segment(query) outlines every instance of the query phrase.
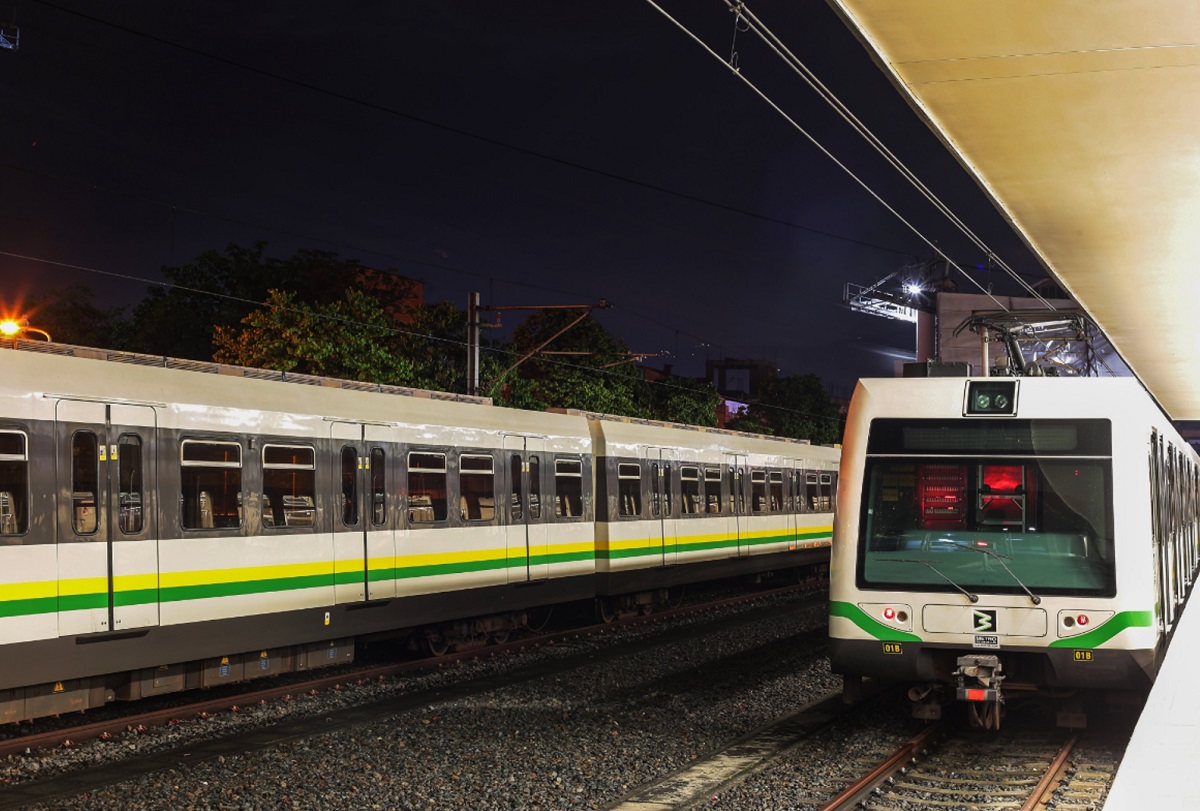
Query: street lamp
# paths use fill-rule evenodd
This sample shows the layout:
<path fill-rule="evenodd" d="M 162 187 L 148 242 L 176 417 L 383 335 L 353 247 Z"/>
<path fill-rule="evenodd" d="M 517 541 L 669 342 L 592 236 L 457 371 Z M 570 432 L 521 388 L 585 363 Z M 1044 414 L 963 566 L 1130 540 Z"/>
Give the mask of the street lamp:
<path fill-rule="evenodd" d="M 37 333 L 44 337 L 47 342 L 52 342 L 52 338 L 48 332 L 40 328 L 29 326 L 27 322 L 22 324 L 12 319 L 6 319 L 0 322 L 0 334 L 8 338 L 17 338 L 23 333 Z"/>

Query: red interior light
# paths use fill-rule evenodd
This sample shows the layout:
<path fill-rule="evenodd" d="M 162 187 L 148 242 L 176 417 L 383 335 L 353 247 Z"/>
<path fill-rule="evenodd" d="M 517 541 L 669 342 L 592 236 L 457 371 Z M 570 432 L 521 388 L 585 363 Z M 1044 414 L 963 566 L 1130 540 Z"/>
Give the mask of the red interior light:
<path fill-rule="evenodd" d="M 994 493 L 1016 493 L 1023 483 L 1023 466 L 1017 465 L 985 465 L 983 469 L 983 484 L 989 488 Z"/>

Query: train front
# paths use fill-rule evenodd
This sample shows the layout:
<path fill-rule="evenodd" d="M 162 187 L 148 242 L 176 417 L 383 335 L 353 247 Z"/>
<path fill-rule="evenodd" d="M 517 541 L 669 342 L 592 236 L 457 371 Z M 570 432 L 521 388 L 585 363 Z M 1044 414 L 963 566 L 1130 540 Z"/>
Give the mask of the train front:
<path fill-rule="evenodd" d="M 833 671 L 845 675 L 850 692 L 864 675 L 909 683 L 916 717 L 937 719 L 948 702 L 964 700 L 975 725 L 998 728 L 1004 703 L 1015 697 L 1036 694 L 1059 698 L 1059 725 L 1082 726 L 1087 721 L 1080 691 L 1145 689 L 1154 668 L 1155 636 L 1152 545 L 1137 523 L 1148 524 L 1146 470 L 1145 442 L 1115 451 L 1138 457 L 1122 486 L 1123 515 L 1114 513 L 1114 423 L 1126 424 L 1143 412 L 1131 388 L 1121 381 L 1041 378 L 936 378 L 861 381 L 851 405 L 842 457 L 841 486 L 831 563 L 830 652 Z M 1141 538 L 1139 548 L 1116 549 L 1119 537 Z"/>

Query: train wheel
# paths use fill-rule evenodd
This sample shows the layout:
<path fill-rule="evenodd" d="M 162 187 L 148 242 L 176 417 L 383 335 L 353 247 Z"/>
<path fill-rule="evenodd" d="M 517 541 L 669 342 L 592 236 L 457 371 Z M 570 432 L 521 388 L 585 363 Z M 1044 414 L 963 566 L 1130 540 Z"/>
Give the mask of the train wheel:
<path fill-rule="evenodd" d="M 426 632 L 424 639 L 424 645 L 425 649 L 429 655 L 436 657 L 444 656 L 449 652 L 451 645 L 442 634 L 434 631 Z"/>
<path fill-rule="evenodd" d="M 616 617 L 616 610 L 614 605 L 610 598 L 600 597 L 596 599 L 596 613 L 600 620 L 605 624 L 612 623 Z"/>
<path fill-rule="evenodd" d="M 526 628 L 535 633 L 543 631 L 548 625 L 553 614 L 553 606 L 546 606 L 529 610 L 526 615 Z"/>
<path fill-rule="evenodd" d="M 678 586 L 669 589 L 665 605 L 672 609 L 680 607 L 683 601 L 685 593 L 685 586 Z"/>
<path fill-rule="evenodd" d="M 489 636 L 492 644 L 502 645 L 508 641 L 511 633 L 511 629 L 504 629 L 491 632 Z"/>

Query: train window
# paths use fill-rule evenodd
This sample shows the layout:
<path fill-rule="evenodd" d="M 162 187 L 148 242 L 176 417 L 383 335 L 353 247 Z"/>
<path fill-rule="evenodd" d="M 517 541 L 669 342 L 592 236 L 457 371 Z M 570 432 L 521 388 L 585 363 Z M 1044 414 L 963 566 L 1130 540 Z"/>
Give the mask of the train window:
<path fill-rule="evenodd" d="M 833 474 L 827 473 L 823 473 L 819 475 L 817 510 L 824 512 L 833 512 L 834 480 Z"/>
<path fill-rule="evenodd" d="M 721 514 L 724 510 L 722 499 L 721 476 L 721 468 L 707 467 L 704 470 L 706 510 L 709 514 Z"/>
<path fill-rule="evenodd" d="M 351 527 L 357 526 L 359 522 L 358 478 L 359 460 L 357 449 L 351 446 L 343 446 L 340 456 L 340 474 L 341 490 L 340 494 L 342 522 L 344 526 Z"/>
<path fill-rule="evenodd" d="M 181 522 L 185 529 L 236 528 L 241 527 L 242 513 L 241 475 L 242 471 L 240 444 L 234 441 L 183 440 L 181 444 Z"/>
<path fill-rule="evenodd" d="M 662 486 L 659 463 L 653 462 L 651 465 L 651 515 L 656 518 L 661 516 L 661 492 Z"/>
<path fill-rule="evenodd" d="M 769 508 L 771 512 L 776 512 L 781 511 L 784 507 L 784 495 L 783 476 L 782 472 L 776 471 L 769 472 Z"/>
<path fill-rule="evenodd" d="M 445 520 L 447 516 L 446 473 L 446 455 L 442 453 L 420 452 L 409 452 L 408 457 L 408 518 L 411 523 L 428 523 Z"/>
<path fill-rule="evenodd" d="M 751 502 L 753 512 L 758 513 L 767 512 L 768 507 L 767 502 L 766 489 L 766 475 L 764 471 L 754 469 L 751 473 Z"/>
<path fill-rule="evenodd" d="M 523 465 L 520 454 L 512 453 L 510 459 L 510 474 L 511 490 L 510 501 L 511 505 L 510 512 L 510 521 L 515 524 L 523 521 L 522 485 Z"/>
<path fill-rule="evenodd" d="M 93 534 L 97 531 L 98 479 L 99 443 L 95 433 L 81 431 L 73 434 L 71 447 L 72 459 L 72 526 L 76 534 L 85 535 Z"/>
<path fill-rule="evenodd" d="M 463 520 L 472 521 L 493 521 L 495 517 L 494 460 L 490 455 L 464 454 L 459 457 L 459 471 L 460 515 Z"/>
<path fill-rule="evenodd" d="M 529 467 L 528 475 L 529 479 L 529 515 L 531 520 L 540 520 L 541 516 L 540 489 L 540 460 L 538 456 L 530 456 L 528 465 Z"/>
<path fill-rule="evenodd" d="M 23 432 L 9 431 L 0 431 L 0 535 L 15 535 L 24 533 L 28 526 L 28 516 L 29 468 L 27 436 Z"/>
<path fill-rule="evenodd" d="M 312 447 L 274 444 L 264 444 L 262 451 L 263 481 L 261 510 L 263 527 L 315 527 L 315 452 Z"/>
<path fill-rule="evenodd" d="M 696 514 L 700 512 L 701 498 L 699 469 L 694 466 L 682 466 L 680 472 L 682 503 L 681 514 Z"/>
<path fill-rule="evenodd" d="M 387 521 L 386 456 L 384 449 L 376 447 L 371 449 L 370 456 L 371 510 L 371 524 L 376 527 L 385 525 Z"/>
<path fill-rule="evenodd" d="M 804 499 L 804 507 L 806 512 L 814 512 L 819 511 L 820 492 L 819 489 L 819 477 L 817 473 L 813 472 L 809 472 L 805 474 Z"/>
<path fill-rule="evenodd" d="M 642 513 L 641 496 L 641 463 L 619 463 L 618 468 L 618 514 L 623 517 L 640 517 Z"/>
<path fill-rule="evenodd" d="M 576 518 L 583 516 L 582 487 L 582 462 L 578 459 L 555 459 L 555 500 L 556 516 L 565 518 L 569 517 Z"/>
<path fill-rule="evenodd" d="M 119 438 L 118 457 L 118 497 L 119 501 L 118 528 L 123 534 L 137 534 L 142 531 L 144 524 L 143 506 L 144 502 L 143 447 L 139 436 L 126 433 Z"/>

